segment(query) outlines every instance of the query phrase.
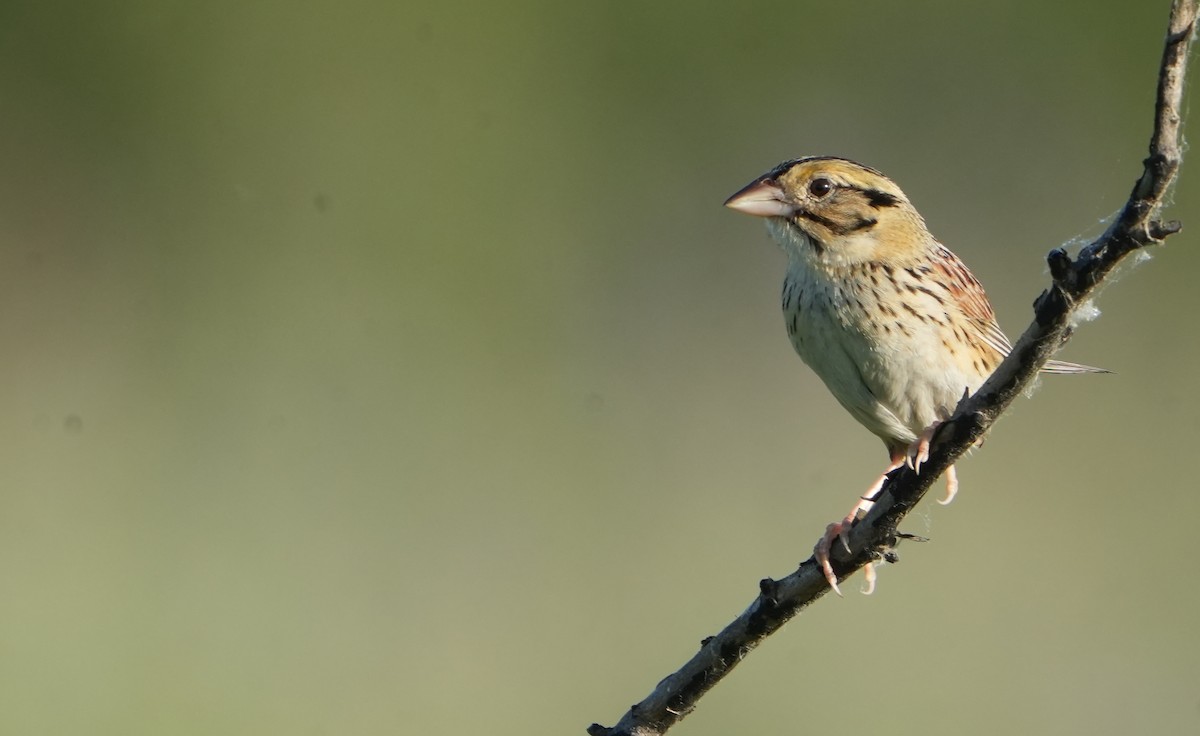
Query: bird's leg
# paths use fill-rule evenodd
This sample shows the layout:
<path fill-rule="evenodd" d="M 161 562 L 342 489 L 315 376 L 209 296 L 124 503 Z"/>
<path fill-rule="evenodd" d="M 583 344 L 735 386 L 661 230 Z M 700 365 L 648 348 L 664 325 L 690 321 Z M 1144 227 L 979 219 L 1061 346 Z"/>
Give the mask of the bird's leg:
<path fill-rule="evenodd" d="M 928 460 L 931 440 L 938 427 L 949 417 L 949 412 L 943 412 L 941 418 L 931 423 L 909 447 L 906 454 L 906 462 L 915 472 L 919 473 L 922 464 Z M 948 505 L 954 498 L 958 490 L 958 482 L 954 466 L 950 466 L 946 471 L 946 496 L 937 502 L 941 505 Z"/>
<path fill-rule="evenodd" d="M 850 551 L 849 532 L 861 512 L 865 514 L 873 505 L 889 473 L 905 463 L 906 455 L 905 448 L 891 449 L 889 466 L 872 485 L 858 500 L 847 516 L 843 520 L 829 524 L 823 536 L 814 548 L 814 555 L 821 567 L 826 579 L 836 594 L 842 595 L 830 562 L 830 551 L 835 540 L 840 540 L 846 550 Z M 865 571 L 867 586 L 866 594 L 870 594 L 874 589 L 875 573 L 873 566 L 868 565 Z"/>

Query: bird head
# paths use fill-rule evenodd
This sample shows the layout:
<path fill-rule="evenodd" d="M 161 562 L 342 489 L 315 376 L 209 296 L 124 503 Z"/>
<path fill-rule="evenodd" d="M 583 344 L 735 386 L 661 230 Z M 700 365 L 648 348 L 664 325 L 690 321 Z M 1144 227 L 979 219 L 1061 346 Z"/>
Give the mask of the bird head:
<path fill-rule="evenodd" d="M 724 205 L 737 211 L 767 218 L 768 228 L 779 244 L 790 254 L 806 260 L 845 265 L 887 259 L 906 260 L 905 255 L 916 255 L 932 241 L 923 221 L 899 187 L 880 172 L 849 160 L 835 157 L 808 157 L 785 162 L 755 180 L 729 198 Z"/>

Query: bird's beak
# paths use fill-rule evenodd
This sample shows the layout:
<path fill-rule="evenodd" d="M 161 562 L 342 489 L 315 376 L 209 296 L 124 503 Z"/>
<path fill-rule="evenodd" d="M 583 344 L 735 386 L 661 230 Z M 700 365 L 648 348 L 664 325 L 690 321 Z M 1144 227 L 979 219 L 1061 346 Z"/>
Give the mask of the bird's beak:
<path fill-rule="evenodd" d="M 797 207 L 787 199 L 783 190 L 770 177 L 755 181 L 733 195 L 723 204 L 727 207 L 746 214 L 764 217 L 791 217 L 797 211 Z"/>

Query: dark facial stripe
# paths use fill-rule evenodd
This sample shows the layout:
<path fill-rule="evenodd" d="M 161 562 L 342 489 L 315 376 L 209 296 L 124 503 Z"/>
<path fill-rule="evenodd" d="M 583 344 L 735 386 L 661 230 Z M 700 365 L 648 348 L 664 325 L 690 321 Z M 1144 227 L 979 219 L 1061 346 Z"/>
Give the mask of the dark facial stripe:
<path fill-rule="evenodd" d="M 893 207 L 898 205 L 900 200 L 894 195 L 879 190 L 871 189 L 863 189 L 862 192 L 868 199 L 869 205 L 876 209 L 880 209 L 886 207 Z"/>
<path fill-rule="evenodd" d="M 796 215 L 826 228 L 836 235 L 843 236 L 856 232 L 869 229 L 877 224 L 877 220 L 870 218 L 861 218 L 855 222 L 847 224 L 839 223 L 820 215 L 801 209 Z"/>
<path fill-rule="evenodd" d="M 797 214 L 798 216 L 820 225 L 834 232 L 840 232 L 841 227 L 836 223 L 829 219 L 817 214 L 804 210 L 800 210 Z"/>

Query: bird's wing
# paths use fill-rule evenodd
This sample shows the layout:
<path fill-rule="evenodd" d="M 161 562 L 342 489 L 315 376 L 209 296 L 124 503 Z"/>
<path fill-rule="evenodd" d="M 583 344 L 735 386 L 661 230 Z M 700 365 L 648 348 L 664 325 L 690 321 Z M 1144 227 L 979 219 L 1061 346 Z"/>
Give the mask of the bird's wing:
<path fill-rule="evenodd" d="M 1008 355 L 1012 348 L 1010 341 L 999 326 L 993 309 L 981 284 L 959 258 L 952 252 L 943 246 L 938 245 L 937 257 L 932 260 L 931 265 L 940 272 L 939 276 L 953 300 L 967 320 L 974 333 L 974 337 L 999 354 L 999 360 Z"/>
<path fill-rule="evenodd" d="M 957 256 L 943 246 L 939 246 L 939 257 L 934 263 L 949 286 L 950 293 L 975 330 L 976 336 L 985 344 L 1000 354 L 1001 359 L 1012 351 L 1012 344 L 1000 327 L 983 287 Z M 1046 373 L 1055 374 L 1110 373 L 1107 369 L 1050 359 L 1040 371 Z"/>

